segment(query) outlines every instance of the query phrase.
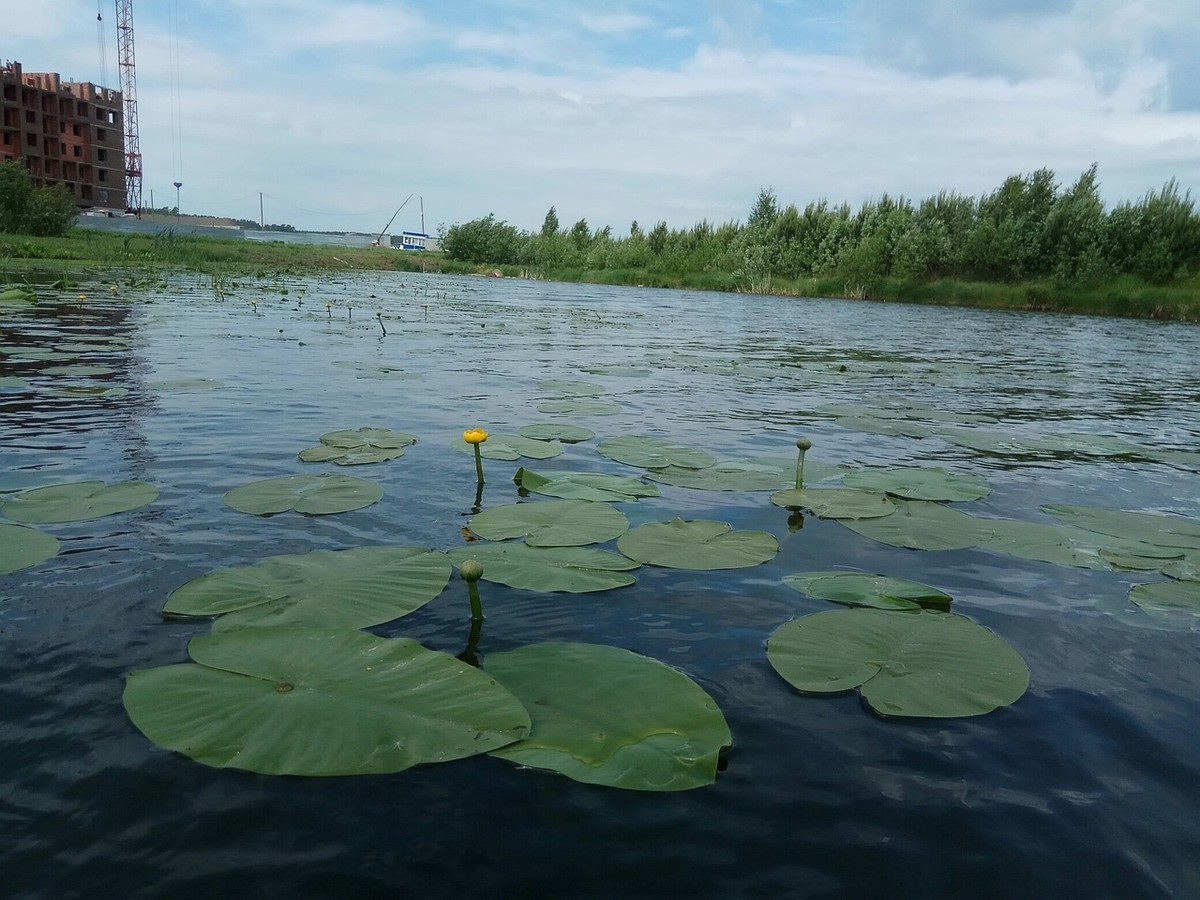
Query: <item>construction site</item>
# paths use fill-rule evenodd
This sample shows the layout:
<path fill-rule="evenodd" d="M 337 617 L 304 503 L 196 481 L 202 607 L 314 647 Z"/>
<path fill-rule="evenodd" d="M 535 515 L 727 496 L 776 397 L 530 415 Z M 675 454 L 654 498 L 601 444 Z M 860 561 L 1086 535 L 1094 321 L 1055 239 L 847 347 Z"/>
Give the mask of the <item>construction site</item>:
<path fill-rule="evenodd" d="M 0 161 L 20 160 L 29 172 L 35 187 L 62 185 L 70 192 L 81 210 L 94 210 L 105 215 L 140 214 L 142 170 L 138 130 L 131 0 L 116 0 L 119 90 L 84 81 L 63 80 L 56 72 L 25 72 L 21 62 L 0 57 Z"/>

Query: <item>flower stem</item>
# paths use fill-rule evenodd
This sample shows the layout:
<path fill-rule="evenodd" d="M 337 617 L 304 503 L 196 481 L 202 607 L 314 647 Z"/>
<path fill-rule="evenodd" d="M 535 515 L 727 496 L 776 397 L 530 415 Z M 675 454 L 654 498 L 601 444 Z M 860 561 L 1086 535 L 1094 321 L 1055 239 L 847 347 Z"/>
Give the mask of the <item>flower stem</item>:
<path fill-rule="evenodd" d="M 480 445 L 477 443 L 472 445 L 474 449 L 475 463 L 478 484 L 483 484 L 484 482 Z"/>
<path fill-rule="evenodd" d="M 803 473 L 805 454 L 807 450 L 811 448 L 811 441 L 806 438 L 801 437 L 795 441 L 798 451 L 798 457 L 795 482 L 795 486 L 798 490 L 803 488 Z"/>

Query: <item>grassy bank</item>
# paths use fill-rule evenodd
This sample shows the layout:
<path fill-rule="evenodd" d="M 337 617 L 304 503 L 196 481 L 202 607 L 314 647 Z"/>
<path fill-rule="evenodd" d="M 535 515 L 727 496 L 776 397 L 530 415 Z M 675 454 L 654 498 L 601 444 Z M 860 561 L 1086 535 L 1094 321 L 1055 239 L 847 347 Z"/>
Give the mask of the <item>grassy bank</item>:
<path fill-rule="evenodd" d="M 1152 285 L 1131 276 L 1121 276 L 1092 286 L 1061 288 L 1048 281 L 1009 283 L 969 282 L 947 279 L 919 282 L 883 278 L 865 286 L 831 278 L 775 279 L 756 284 L 731 273 L 708 271 L 681 273 L 636 269 L 533 269 L 517 266 L 492 266 L 449 260 L 439 253 L 405 252 L 384 248 L 347 248 L 179 235 L 168 229 L 156 235 L 132 235 L 74 227 L 62 238 L 42 238 L 0 233 L 0 282 L 20 280 L 22 272 L 34 269 L 65 274 L 90 266 L 183 270 L 263 276 L 290 273 L 302 274 L 341 270 L 420 271 L 451 274 L 494 275 L 574 282 L 815 297 L 834 297 L 984 308 L 1047 311 L 1192 322 L 1200 322 L 1200 276 L 1188 276 L 1164 285 Z"/>

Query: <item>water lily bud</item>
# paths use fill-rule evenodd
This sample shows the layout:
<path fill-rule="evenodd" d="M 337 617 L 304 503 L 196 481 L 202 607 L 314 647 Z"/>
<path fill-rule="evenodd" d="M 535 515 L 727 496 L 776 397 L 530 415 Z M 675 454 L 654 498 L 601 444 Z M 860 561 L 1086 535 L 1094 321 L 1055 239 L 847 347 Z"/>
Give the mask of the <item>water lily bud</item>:
<path fill-rule="evenodd" d="M 469 583 L 473 583 L 479 580 L 483 573 L 483 566 L 475 559 L 467 559 L 459 566 L 459 573 L 462 578 Z"/>
<path fill-rule="evenodd" d="M 802 451 L 806 451 L 812 447 L 812 442 L 808 439 L 804 437 L 796 439 L 795 443 L 798 449 Z"/>

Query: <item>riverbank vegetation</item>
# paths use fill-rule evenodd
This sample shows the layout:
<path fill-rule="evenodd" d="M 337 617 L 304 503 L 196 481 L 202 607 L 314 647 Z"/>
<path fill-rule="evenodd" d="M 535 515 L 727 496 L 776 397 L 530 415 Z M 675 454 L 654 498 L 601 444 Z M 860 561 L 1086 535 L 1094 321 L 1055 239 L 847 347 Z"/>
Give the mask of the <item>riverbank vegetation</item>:
<path fill-rule="evenodd" d="M 443 236 L 443 250 L 450 259 L 500 267 L 503 271 L 545 278 L 740 291 L 1074 311 L 1200 321 L 1200 221 L 1193 199 L 1173 181 L 1139 199 L 1106 210 L 1100 197 L 1097 168 L 1093 165 L 1065 189 L 1048 168 L 1008 178 L 996 190 L 977 198 L 946 191 L 918 202 L 885 195 L 852 211 L 849 205 L 817 201 L 800 210 L 794 203 L 783 207 L 771 189 L 760 191 L 746 222 L 715 225 L 704 220 L 688 229 L 671 229 L 661 221 L 646 231 L 634 221 L 626 237 L 614 237 L 610 227 L 593 230 L 585 219 L 563 229 L 552 206 L 539 233 L 523 232 L 491 215 L 449 228 Z"/>
<path fill-rule="evenodd" d="M 167 227 L 155 234 L 131 234 L 75 227 L 59 238 L 0 232 L 0 282 L 18 280 L 22 269 L 91 265 L 268 274 L 346 269 L 421 271 L 659 287 L 1068 312 L 1200 322 L 1200 220 L 1193 199 L 1173 181 L 1137 200 L 1105 210 L 1094 165 L 1064 189 L 1049 169 L 1011 178 L 979 199 L 945 192 L 918 202 L 885 196 L 857 209 L 817 200 L 801 210 L 794 204 L 782 205 L 771 189 L 759 191 L 746 223 L 700 224 L 677 230 L 660 221 L 648 230 L 633 222 L 627 236 L 615 236 L 610 226 L 594 230 L 584 218 L 565 229 L 552 206 L 539 232 L 524 232 L 493 215 L 452 226 L 441 235 L 443 252 L 409 252 L 377 247 L 348 247 L 189 236 Z"/>

